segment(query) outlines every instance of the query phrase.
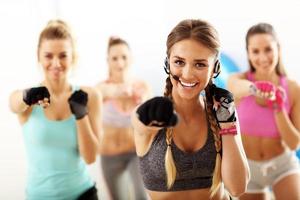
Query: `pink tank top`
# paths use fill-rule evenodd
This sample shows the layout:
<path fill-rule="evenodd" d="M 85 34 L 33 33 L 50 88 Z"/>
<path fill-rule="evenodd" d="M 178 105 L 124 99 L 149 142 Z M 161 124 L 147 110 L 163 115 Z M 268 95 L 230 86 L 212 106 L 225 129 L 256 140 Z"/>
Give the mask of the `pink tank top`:
<path fill-rule="evenodd" d="M 253 95 L 242 98 L 238 106 L 237 107 L 237 111 L 240 125 L 241 133 L 245 135 L 259 136 L 262 137 L 276 138 L 280 137 L 275 120 L 274 112 L 270 108 L 261 106 L 256 103 Z M 285 91 L 287 95 L 286 100 L 284 104 L 286 110 L 289 115 L 290 113 L 290 108 L 288 96 L 288 90 L 287 81 L 285 76 L 280 76 L 280 85 Z M 247 75 L 247 80 L 254 82 L 254 78 L 253 73 L 249 72 Z"/>

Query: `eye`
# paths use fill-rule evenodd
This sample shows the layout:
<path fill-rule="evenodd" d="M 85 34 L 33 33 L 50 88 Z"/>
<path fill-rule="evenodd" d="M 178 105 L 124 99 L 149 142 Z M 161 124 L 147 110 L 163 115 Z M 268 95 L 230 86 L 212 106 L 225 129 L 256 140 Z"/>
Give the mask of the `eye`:
<path fill-rule="evenodd" d="M 258 54 L 259 52 L 259 50 L 255 49 L 254 48 L 251 52 L 254 54 Z"/>
<path fill-rule="evenodd" d="M 123 55 L 122 58 L 123 60 L 127 60 L 127 56 Z"/>
<path fill-rule="evenodd" d="M 272 52 L 272 48 L 271 47 L 267 47 L 265 50 L 265 52 Z"/>
<path fill-rule="evenodd" d="M 61 59 L 67 58 L 68 57 L 67 54 L 63 53 L 65 54 L 62 54 L 58 57 Z"/>
<path fill-rule="evenodd" d="M 185 63 L 181 60 L 175 60 L 174 62 L 175 66 L 183 66 Z"/>
<path fill-rule="evenodd" d="M 113 62 L 114 61 L 117 61 L 119 59 L 116 57 L 112 57 Z"/>
<path fill-rule="evenodd" d="M 203 68 L 208 66 L 204 63 L 195 63 L 195 66 L 199 68 Z"/>
<path fill-rule="evenodd" d="M 52 59 L 54 57 L 50 54 L 45 54 L 44 57 L 48 59 Z"/>

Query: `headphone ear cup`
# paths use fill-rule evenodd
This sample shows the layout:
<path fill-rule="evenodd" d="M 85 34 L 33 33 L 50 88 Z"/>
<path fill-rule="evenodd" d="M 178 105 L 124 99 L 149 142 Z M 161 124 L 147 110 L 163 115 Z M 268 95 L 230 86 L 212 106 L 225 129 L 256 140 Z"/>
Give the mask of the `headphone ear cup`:
<path fill-rule="evenodd" d="M 220 68 L 221 66 L 219 65 L 221 65 L 219 60 L 220 59 L 216 60 L 214 67 L 213 73 L 214 73 L 213 79 L 214 78 L 218 77 L 218 75 L 219 75 L 221 71 Z"/>
<path fill-rule="evenodd" d="M 164 69 L 167 74 L 170 74 L 170 68 L 169 64 L 168 57 L 166 57 L 164 63 Z"/>

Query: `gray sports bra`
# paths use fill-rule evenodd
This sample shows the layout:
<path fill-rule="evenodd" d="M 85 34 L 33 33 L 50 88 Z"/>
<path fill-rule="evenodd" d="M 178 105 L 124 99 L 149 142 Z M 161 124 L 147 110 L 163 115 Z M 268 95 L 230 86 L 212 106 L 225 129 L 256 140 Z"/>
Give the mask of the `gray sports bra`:
<path fill-rule="evenodd" d="M 140 165 L 140 169 L 145 187 L 149 190 L 156 191 L 176 191 L 196 189 L 207 188 L 211 187 L 212 183 L 212 178 L 215 165 L 216 153 L 214 142 L 213 134 L 209 127 L 206 142 L 202 148 L 198 150 L 194 153 L 187 153 L 179 149 L 172 140 L 171 146 L 172 152 L 176 167 L 177 171 L 176 179 L 171 189 L 167 189 L 165 166 L 165 155 L 167 147 L 166 138 L 166 129 L 161 129 L 155 137 L 151 146 L 149 150 L 145 156 L 139 158 Z"/>

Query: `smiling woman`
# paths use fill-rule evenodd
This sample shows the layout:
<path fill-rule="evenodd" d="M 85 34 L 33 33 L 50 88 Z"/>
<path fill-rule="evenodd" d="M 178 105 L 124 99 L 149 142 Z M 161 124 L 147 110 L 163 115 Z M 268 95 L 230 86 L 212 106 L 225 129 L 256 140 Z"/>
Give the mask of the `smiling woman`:
<path fill-rule="evenodd" d="M 38 60 L 44 72 L 44 79 L 41 83 L 34 87 L 26 89 L 17 90 L 12 93 L 10 97 L 10 107 L 12 111 L 17 114 L 24 133 L 24 137 L 28 160 L 28 177 L 26 193 L 26 199 L 31 200 L 39 199 L 52 200 L 60 198 L 73 200 L 77 199 L 92 200 L 98 199 L 96 189 L 92 180 L 88 173 L 86 165 L 95 162 L 98 149 L 98 138 L 101 128 L 101 124 L 97 123 L 102 120 L 100 115 L 101 101 L 101 97 L 93 88 L 71 85 L 68 81 L 68 73 L 75 63 L 76 58 L 74 40 L 68 27 L 65 22 L 58 20 L 54 20 L 49 22 L 45 29 L 41 32 L 38 47 Z"/>
<path fill-rule="evenodd" d="M 96 87 L 103 95 L 103 127 L 104 129 L 99 152 L 101 156 L 101 166 L 106 185 L 108 186 L 109 196 L 113 199 L 123 199 L 127 197 L 129 192 L 122 192 L 121 184 L 123 187 L 129 183 L 125 183 L 120 184 L 122 175 L 124 172 L 128 171 L 130 175 L 130 179 L 133 185 L 134 193 L 133 199 L 142 200 L 147 199 L 141 179 L 138 167 L 133 134 L 133 130 L 131 125 L 130 118 L 131 113 L 137 105 L 145 101 L 150 95 L 150 89 L 148 85 L 145 81 L 136 79 L 130 75 L 130 71 L 132 60 L 131 51 L 127 42 L 119 37 L 111 37 L 108 42 L 107 55 L 107 60 L 109 76 L 105 81 L 101 81 Z"/>
<path fill-rule="evenodd" d="M 195 200 L 203 199 L 225 200 L 229 199 L 224 190 L 223 183 L 231 196 L 240 196 L 245 190 L 249 177 L 248 167 L 238 132 L 238 122 L 236 118 L 232 94 L 227 90 L 216 87 L 213 83 L 213 78 L 219 74 L 220 68 L 218 57 L 220 47 L 217 32 L 208 22 L 200 20 L 183 20 L 175 27 L 168 36 L 167 43 L 167 58 L 165 64 L 165 70 L 168 74 L 164 97 L 154 97 L 138 107 L 132 118 L 135 134 L 136 150 L 140 160 L 140 167 L 144 183 L 151 198 L 155 200 L 172 199 L 188 199 Z M 199 94 L 205 90 L 205 97 Z"/>
<path fill-rule="evenodd" d="M 300 102 L 298 97 L 300 90 L 299 84 L 289 78 L 285 73 L 281 55 L 281 48 L 275 31 L 272 25 L 267 23 L 259 23 L 252 26 L 248 31 L 246 37 L 246 47 L 250 69 L 246 72 L 233 74 L 229 79 L 228 84 L 229 88 L 233 93 L 237 102 L 237 109 L 240 117 L 242 138 L 243 143 L 248 160 L 252 176 L 249 183 L 246 194 L 241 197 L 241 199 L 250 200 L 259 200 L 266 199 L 269 189 L 272 188 L 276 199 L 300 199 L 299 184 L 300 186 L 300 172 L 299 161 L 296 157 L 294 150 L 298 148 L 300 144 Z"/>

